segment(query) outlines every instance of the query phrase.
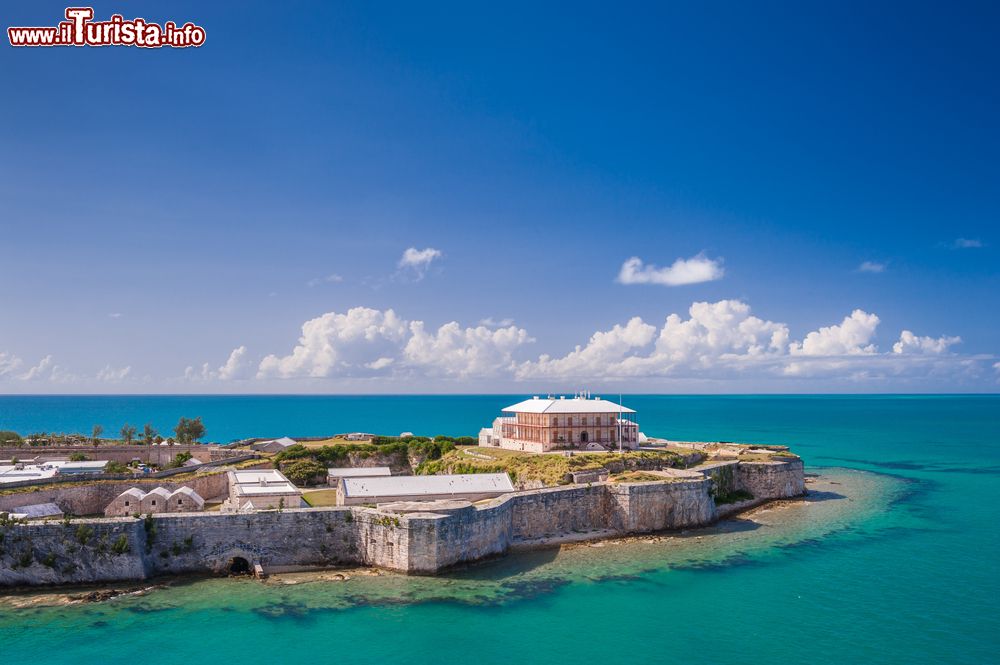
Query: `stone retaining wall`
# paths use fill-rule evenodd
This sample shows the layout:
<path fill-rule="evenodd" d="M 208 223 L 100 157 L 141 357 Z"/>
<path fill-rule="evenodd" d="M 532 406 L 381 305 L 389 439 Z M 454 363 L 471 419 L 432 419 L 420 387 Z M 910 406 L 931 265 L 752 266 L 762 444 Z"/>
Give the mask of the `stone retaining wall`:
<path fill-rule="evenodd" d="M 12 511 L 21 506 L 43 503 L 56 503 L 66 514 L 85 515 L 103 514 L 106 507 L 120 494 L 131 487 L 137 487 L 146 492 L 160 486 L 171 491 L 180 487 L 190 487 L 206 500 L 224 496 L 228 491 L 226 474 L 222 471 L 197 475 L 187 480 L 170 482 L 165 479 L 144 479 L 140 477 L 133 480 L 117 481 L 101 481 L 88 483 L 81 477 L 81 485 L 52 485 L 0 495 L 0 511 Z"/>
<path fill-rule="evenodd" d="M 172 461 L 178 453 L 189 452 L 193 458 L 203 463 L 224 459 L 246 453 L 243 451 L 234 450 L 211 444 L 175 444 L 171 446 L 118 445 L 42 446 L 33 447 L 25 445 L 20 447 L 8 446 L 0 446 L 0 459 L 13 459 L 27 460 L 37 457 L 44 459 L 66 459 L 74 454 L 82 454 L 93 460 L 109 460 L 127 464 L 133 459 L 137 458 L 146 463 L 165 465 Z"/>
<path fill-rule="evenodd" d="M 436 512 L 394 513 L 361 507 L 303 509 L 237 514 L 201 513 L 155 515 L 148 518 L 123 518 L 6 525 L 0 526 L 0 585 L 35 585 L 144 579 L 159 574 L 226 572 L 236 558 L 268 568 L 344 565 L 369 565 L 407 573 L 432 574 L 454 565 L 505 553 L 512 547 L 586 537 L 587 533 L 624 535 L 711 524 L 718 515 L 711 493 L 712 479 L 705 478 L 656 483 L 596 484 L 536 490 L 509 494 L 478 506 L 449 503 Z M 739 463 L 735 474 L 738 487 L 754 493 L 756 501 L 790 497 L 804 492 L 803 464 L 798 459 L 775 463 Z M 119 542 L 124 536 L 127 549 Z"/>

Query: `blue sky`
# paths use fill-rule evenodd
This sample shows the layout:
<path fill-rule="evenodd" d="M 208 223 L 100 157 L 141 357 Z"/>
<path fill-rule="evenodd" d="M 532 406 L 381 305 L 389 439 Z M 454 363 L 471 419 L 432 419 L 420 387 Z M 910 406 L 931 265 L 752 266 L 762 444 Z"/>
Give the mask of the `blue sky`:
<path fill-rule="evenodd" d="M 500 392 L 622 389 L 628 392 L 759 392 L 996 391 L 1000 374 L 999 159 L 1000 9 L 991 4 L 849 3 L 718 3 L 694 7 L 511 4 L 175 3 L 95 3 L 95 15 L 196 22 L 208 31 L 201 49 L 0 48 L 1 144 L 0 392 Z M 3 4 L 4 25 L 56 25 L 65 5 L 38 2 Z"/>

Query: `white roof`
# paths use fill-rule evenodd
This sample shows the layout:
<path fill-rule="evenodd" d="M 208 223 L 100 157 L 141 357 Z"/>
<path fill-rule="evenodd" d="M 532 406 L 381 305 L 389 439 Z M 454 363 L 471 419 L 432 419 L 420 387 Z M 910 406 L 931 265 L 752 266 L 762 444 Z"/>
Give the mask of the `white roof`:
<path fill-rule="evenodd" d="M 565 398 L 544 398 L 535 397 L 501 409 L 505 412 L 528 413 L 582 414 L 599 413 L 636 413 L 631 409 L 613 402 L 599 398 L 586 399 L 581 397 Z"/>
<path fill-rule="evenodd" d="M 29 480 L 48 478 L 54 476 L 56 472 L 55 467 L 46 465 L 47 469 L 37 465 L 26 465 L 19 470 L 14 464 L 8 466 L 0 466 L 0 484 Z"/>
<path fill-rule="evenodd" d="M 345 496 L 354 497 L 411 496 L 494 492 L 498 493 L 513 492 L 514 488 L 509 476 L 505 473 L 485 473 L 477 474 L 433 475 L 348 478 L 343 479 Z"/>
<path fill-rule="evenodd" d="M 279 444 L 283 447 L 287 447 L 297 445 L 297 441 L 288 437 L 280 437 L 280 438 L 259 442 L 258 446 L 259 445 L 265 445 L 273 443 Z"/>
<path fill-rule="evenodd" d="M 196 492 L 192 489 L 186 486 L 184 486 L 174 490 L 174 491 L 170 493 L 170 498 L 174 498 L 178 494 L 186 496 L 197 502 L 203 503 L 202 497 Z"/>
<path fill-rule="evenodd" d="M 62 516 L 63 512 L 55 503 L 42 503 L 22 506 L 12 509 L 11 513 L 14 517 L 19 518 L 35 519 L 47 517 Z"/>
<path fill-rule="evenodd" d="M 265 469 L 263 470 L 235 470 L 231 472 L 235 480 L 238 484 L 257 483 L 262 481 L 269 482 L 290 482 L 282 473 L 276 469 Z"/>
<path fill-rule="evenodd" d="M 364 477 L 387 476 L 392 476 L 390 467 L 360 467 L 358 468 L 332 468 L 328 469 L 328 477 Z"/>
<path fill-rule="evenodd" d="M 99 471 L 108 465 L 108 460 L 97 460 L 99 461 L 75 462 L 68 462 L 59 465 L 59 473 L 67 473 L 86 472 Z"/>
<path fill-rule="evenodd" d="M 277 469 L 270 470 L 240 470 L 231 472 L 238 492 L 244 495 L 265 495 L 288 494 L 299 494 L 300 490 Z"/>

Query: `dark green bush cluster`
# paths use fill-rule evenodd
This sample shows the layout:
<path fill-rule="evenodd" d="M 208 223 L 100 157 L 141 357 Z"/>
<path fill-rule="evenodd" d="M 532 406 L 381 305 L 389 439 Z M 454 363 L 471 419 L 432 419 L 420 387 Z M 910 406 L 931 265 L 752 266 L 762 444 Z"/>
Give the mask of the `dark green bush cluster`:
<path fill-rule="evenodd" d="M 744 490 L 733 490 L 735 491 L 720 493 L 714 497 L 716 505 L 722 505 L 729 504 L 752 499 L 754 498 L 752 494 Z"/>
<path fill-rule="evenodd" d="M 479 442 L 472 437 L 462 437 L 456 438 L 441 436 L 433 438 L 416 436 L 403 438 L 379 436 L 373 438 L 371 443 L 353 444 L 340 444 L 318 448 L 307 448 L 301 445 L 294 445 L 277 454 L 275 460 L 277 466 L 287 473 L 292 470 L 293 465 L 289 463 L 299 460 L 311 460 L 325 467 L 341 466 L 351 454 L 361 458 L 376 455 L 385 457 L 400 456 L 418 456 L 434 460 L 455 449 L 456 445 L 472 445 Z"/>

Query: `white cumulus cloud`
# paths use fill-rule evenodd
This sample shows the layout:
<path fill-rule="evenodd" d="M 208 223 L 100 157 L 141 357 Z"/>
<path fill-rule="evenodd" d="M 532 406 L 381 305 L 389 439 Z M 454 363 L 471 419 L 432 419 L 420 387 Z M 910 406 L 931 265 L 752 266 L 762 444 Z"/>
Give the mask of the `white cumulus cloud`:
<path fill-rule="evenodd" d="M 939 355 L 947 352 L 949 347 L 961 342 L 961 338 L 956 336 L 944 336 L 936 338 L 925 336 L 918 336 L 908 330 L 902 330 L 899 341 L 893 345 L 893 352 L 897 354 L 922 354 Z"/>
<path fill-rule="evenodd" d="M 422 279 L 433 262 L 443 256 L 440 250 L 430 247 L 419 250 L 413 246 L 404 251 L 398 263 L 398 267 L 401 271 L 405 271 L 410 274 L 417 280 Z"/>
<path fill-rule="evenodd" d="M 185 370 L 184 376 L 187 380 L 198 381 L 220 380 L 225 381 L 253 378 L 256 369 L 253 362 L 248 357 L 248 351 L 246 345 L 241 345 L 233 350 L 224 364 L 215 369 L 208 363 L 203 363 L 199 370 L 189 365 Z"/>
<path fill-rule="evenodd" d="M 389 375 L 450 377 L 491 376 L 512 368 L 514 363 L 513 354 L 518 347 L 532 341 L 525 330 L 512 325 L 499 328 L 483 326 L 465 327 L 451 321 L 430 332 L 423 321 L 405 321 L 393 311 L 356 307 L 345 313 L 330 312 L 304 323 L 298 344 L 287 356 L 269 355 L 260 362 L 257 377 L 302 378 L 385 376 Z"/>
<path fill-rule="evenodd" d="M 52 355 L 46 355 L 38 364 L 30 368 L 18 378 L 22 380 L 27 381 L 43 380 L 41 379 L 51 378 L 53 373 L 56 368 L 54 364 Z"/>
<path fill-rule="evenodd" d="M 445 323 L 433 334 L 426 332 L 423 321 L 415 321 L 410 324 L 411 335 L 403 351 L 403 357 L 409 366 L 427 369 L 431 372 L 454 377 L 489 376 L 513 366 L 512 351 L 531 340 L 526 331 L 513 325 L 497 329 L 480 326 L 473 328 L 463 328 L 456 322 Z"/>
<path fill-rule="evenodd" d="M 658 326 L 637 316 L 591 334 L 587 341 L 562 354 L 545 353 L 532 359 L 525 350 L 533 340 L 528 331 L 513 324 L 464 326 L 454 320 L 434 328 L 419 320 L 405 320 L 393 311 L 359 307 L 342 312 L 329 312 L 304 323 L 297 344 L 286 354 L 270 354 L 256 365 L 256 379 L 362 379 L 410 389 L 438 380 L 487 381 L 493 386 L 514 385 L 519 381 L 542 381 L 550 385 L 573 379 L 575 385 L 600 380 L 632 380 L 636 385 L 654 389 L 666 379 L 722 381 L 745 379 L 770 383 L 817 379 L 874 384 L 887 381 L 946 380 L 980 376 L 996 362 L 996 356 L 967 356 L 950 351 L 961 339 L 952 336 L 930 337 L 903 330 L 891 347 L 881 351 L 875 342 L 880 317 L 858 308 L 837 323 L 820 327 L 794 339 L 787 324 L 756 316 L 746 302 L 732 299 L 693 303 L 685 314 L 669 313 Z M 220 368 L 188 369 L 189 378 L 220 379 L 249 376 L 252 366 L 243 347 L 238 347 Z"/>
<path fill-rule="evenodd" d="M 984 246 L 981 240 L 977 239 L 957 238 L 951 246 L 955 249 L 959 249 L 980 248 Z"/>
<path fill-rule="evenodd" d="M 802 342 L 793 342 L 790 348 L 792 355 L 819 356 L 828 356 L 870 354 L 877 352 L 875 345 L 870 343 L 880 321 L 878 316 L 856 309 L 839 324 L 820 328 L 807 334 Z"/>
<path fill-rule="evenodd" d="M 717 280 L 723 277 L 722 259 L 710 259 L 702 253 L 688 259 L 678 258 L 671 266 L 661 268 L 651 264 L 646 264 L 638 257 L 632 257 L 626 260 L 621 267 L 617 281 L 623 285 L 652 284 L 668 286 L 677 286 Z"/>
<path fill-rule="evenodd" d="M 330 312 L 305 322 L 297 346 L 286 356 L 268 355 L 261 362 L 258 369 L 258 377 L 325 377 L 337 375 L 363 375 L 388 366 L 377 362 L 380 358 L 391 357 L 407 337 L 407 324 L 391 309 L 382 311 L 364 307 L 355 307 L 343 313 Z"/>

